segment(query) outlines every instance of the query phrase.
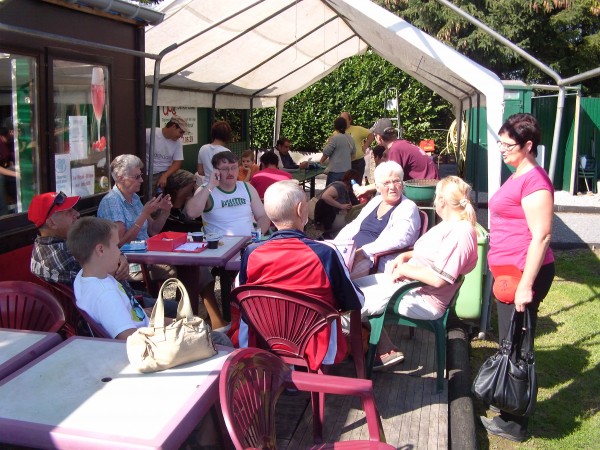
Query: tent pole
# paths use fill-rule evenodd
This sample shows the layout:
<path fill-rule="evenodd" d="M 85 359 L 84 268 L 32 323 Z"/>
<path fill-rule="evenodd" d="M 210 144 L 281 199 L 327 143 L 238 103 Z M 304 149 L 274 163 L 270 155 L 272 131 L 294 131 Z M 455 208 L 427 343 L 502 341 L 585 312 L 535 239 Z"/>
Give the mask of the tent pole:
<path fill-rule="evenodd" d="M 548 174 L 550 179 L 554 184 L 554 177 L 556 168 L 557 156 L 559 145 L 561 126 L 564 109 L 565 96 L 566 90 L 563 86 L 560 86 L 558 96 L 556 117 L 554 131 L 552 146 L 551 157 Z"/>
<path fill-rule="evenodd" d="M 160 72 L 160 66 L 162 59 L 165 55 L 178 47 L 178 44 L 172 44 L 164 49 L 160 52 L 157 59 L 155 59 L 154 76 L 152 95 L 152 108 L 151 115 L 150 136 L 148 160 L 148 165 L 147 169 L 148 173 L 146 191 L 146 202 L 152 198 L 153 188 L 154 151 L 156 138 L 155 133 L 157 117 L 159 80 Z"/>
<path fill-rule="evenodd" d="M 254 98 L 252 96 L 250 99 L 250 103 L 249 107 L 250 111 L 250 137 L 249 148 L 252 149 L 254 148 L 254 137 L 253 116 L 253 102 Z M 255 153 L 255 163 L 257 155 L 255 151 Z"/>

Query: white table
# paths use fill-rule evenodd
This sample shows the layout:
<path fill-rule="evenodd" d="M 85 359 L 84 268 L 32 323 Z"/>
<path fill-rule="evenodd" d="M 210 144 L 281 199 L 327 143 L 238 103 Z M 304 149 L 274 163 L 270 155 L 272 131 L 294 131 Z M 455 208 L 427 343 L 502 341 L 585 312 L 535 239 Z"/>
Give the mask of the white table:
<path fill-rule="evenodd" d="M 5 329 L 0 327 L 0 380 L 6 377 L 60 343 L 63 339 L 56 333 L 42 332 L 23 330 Z"/>
<path fill-rule="evenodd" d="M 199 253 L 149 251 L 145 252 L 125 252 L 128 260 L 133 263 L 154 264 L 167 264 L 177 266 L 178 272 L 178 277 L 184 284 L 192 301 L 193 312 L 197 313 L 198 303 L 193 299 L 197 299 L 199 294 L 197 286 L 198 275 L 196 266 L 218 267 L 221 280 L 221 297 L 223 309 L 223 317 L 226 321 L 230 320 L 229 298 L 231 281 L 226 268 L 227 262 L 235 256 L 250 240 L 251 236 L 222 236 L 218 249 L 205 249 Z"/>
<path fill-rule="evenodd" d="M 39 448 L 82 449 L 112 448 L 117 449 L 176 449 L 182 444 L 207 411 L 219 399 L 218 381 L 220 370 L 229 352 L 234 349 L 219 347 L 218 354 L 209 359 L 191 363 L 161 372 L 141 374 L 128 364 L 125 341 L 72 337 L 28 365 L 0 382 L 0 442 Z"/>

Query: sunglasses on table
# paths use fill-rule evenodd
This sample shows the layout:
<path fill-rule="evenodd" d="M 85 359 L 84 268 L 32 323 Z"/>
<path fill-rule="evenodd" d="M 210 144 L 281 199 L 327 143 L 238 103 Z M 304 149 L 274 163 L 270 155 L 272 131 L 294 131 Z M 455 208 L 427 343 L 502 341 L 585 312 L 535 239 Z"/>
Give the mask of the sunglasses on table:
<path fill-rule="evenodd" d="M 63 204 L 67 198 L 67 196 L 64 192 L 60 191 L 56 196 L 53 201 L 48 210 L 45 217 L 44 222 L 44 224 L 49 217 L 52 211 L 55 206 L 59 206 Z"/>

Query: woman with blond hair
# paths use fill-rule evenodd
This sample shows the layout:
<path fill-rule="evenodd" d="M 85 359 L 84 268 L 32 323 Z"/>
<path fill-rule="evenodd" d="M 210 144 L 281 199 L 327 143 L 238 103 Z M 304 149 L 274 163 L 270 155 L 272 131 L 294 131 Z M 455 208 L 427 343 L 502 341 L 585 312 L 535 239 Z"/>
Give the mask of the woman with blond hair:
<path fill-rule="evenodd" d="M 470 202 L 471 187 L 457 176 L 448 176 L 437 183 L 434 203 L 436 212 L 442 221 L 430 230 L 415 243 L 414 250 L 400 254 L 395 260 L 392 266 L 392 279 L 396 282 L 418 280 L 428 285 L 420 288 L 405 296 L 400 304 L 399 313 L 408 317 L 429 320 L 437 319 L 444 314 L 458 288 L 455 283 L 461 275 L 465 275 L 475 268 L 478 259 L 477 250 L 477 236 L 474 226 L 476 222 L 475 210 Z"/>
<path fill-rule="evenodd" d="M 423 282 L 427 285 L 416 289 L 404 296 L 397 313 L 412 318 L 426 320 L 434 320 L 444 315 L 458 287 L 455 283 L 461 275 L 465 275 L 475 268 L 478 259 L 477 250 L 477 235 L 475 229 L 476 218 L 475 211 L 470 201 L 471 187 L 457 176 L 448 176 L 437 183 L 434 203 L 436 212 L 442 221 L 417 240 L 413 250 L 400 254 L 392 263 L 391 273 L 377 274 L 357 279 L 356 283 L 365 293 L 366 303 L 372 295 L 377 295 L 381 300 L 381 312 L 385 307 L 389 299 L 398 287 L 398 284 L 415 280 Z"/>
<path fill-rule="evenodd" d="M 415 280 L 427 284 L 406 294 L 401 301 L 397 312 L 403 316 L 424 320 L 433 320 L 443 316 L 458 288 L 456 282 L 461 275 L 465 275 L 475 268 L 478 259 L 477 250 L 477 235 L 475 229 L 476 218 L 475 211 L 470 202 L 470 186 L 457 176 L 448 176 L 437 183 L 434 206 L 442 221 L 417 240 L 413 250 L 402 253 L 391 264 L 391 272 L 381 273 L 356 279 L 355 283 L 362 291 L 365 297 L 365 305 L 361 311 L 361 316 L 364 320 L 385 310 L 391 296 L 400 287 L 399 283 L 405 283 Z M 387 353 L 375 361 L 373 371 L 392 364 L 386 361 Z M 380 344 L 388 350 L 392 345 L 382 332 Z M 394 348 L 390 353 L 395 356 L 403 354 Z"/>

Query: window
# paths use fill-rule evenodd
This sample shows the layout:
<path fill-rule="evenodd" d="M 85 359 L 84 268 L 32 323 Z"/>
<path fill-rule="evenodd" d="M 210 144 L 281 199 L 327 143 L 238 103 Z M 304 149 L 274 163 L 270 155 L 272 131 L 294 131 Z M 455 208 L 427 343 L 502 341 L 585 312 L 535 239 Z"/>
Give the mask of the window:
<path fill-rule="evenodd" d="M 0 53 L 0 215 L 4 215 L 27 211 L 29 205 L 39 183 L 37 108 L 36 101 L 37 97 L 36 62 L 33 58 L 16 54 Z"/>
<path fill-rule="evenodd" d="M 53 60 L 54 113 L 54 146 L 55 184 L 56 190 L 84 197 L 107 191 L 109 187 L 109 150 L 110 146 L 109 111 L 109 93 L 108 67 L 61 60 Z"/>

